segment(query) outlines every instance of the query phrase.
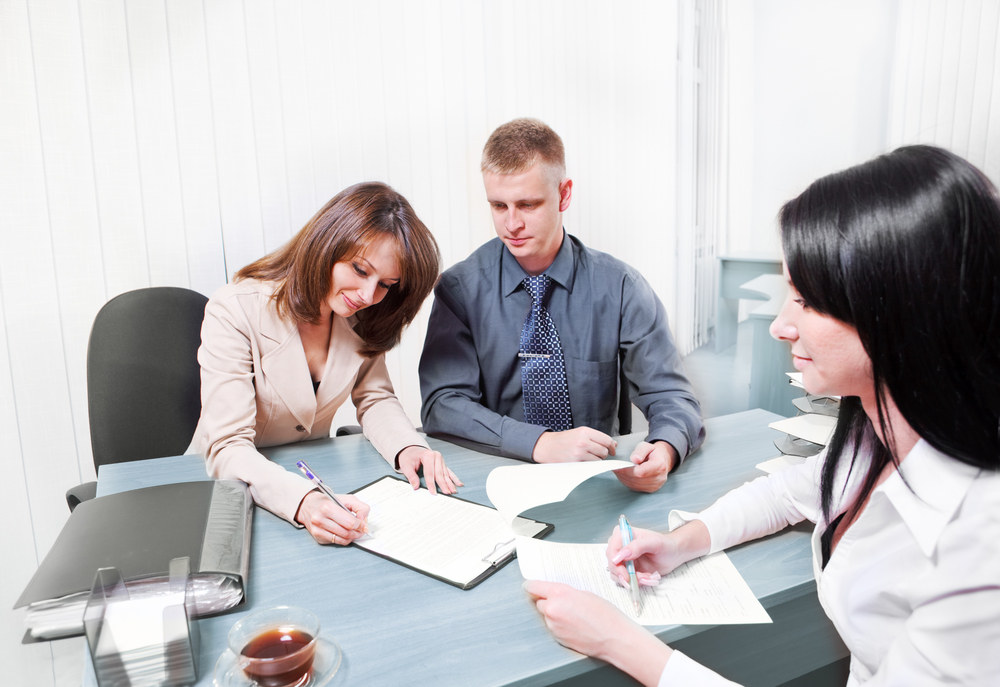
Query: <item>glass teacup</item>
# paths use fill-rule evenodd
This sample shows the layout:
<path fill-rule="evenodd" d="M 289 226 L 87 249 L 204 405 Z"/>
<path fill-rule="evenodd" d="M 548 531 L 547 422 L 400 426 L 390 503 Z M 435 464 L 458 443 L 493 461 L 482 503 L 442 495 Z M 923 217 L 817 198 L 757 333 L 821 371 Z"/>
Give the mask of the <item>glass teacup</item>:
<path fill-rule="evenodd" d="M 294 687 L 304 684 L 308 679 L 315 655 L 317 641 L 320 631 L 320 622 L 316 615 L 303 608 L 280 606 L 266 609 L 244 617 L 233 626 L 228 635 L 228 646 L 237 657 L 238 666 L 248 678 L 262 687 Z"/>

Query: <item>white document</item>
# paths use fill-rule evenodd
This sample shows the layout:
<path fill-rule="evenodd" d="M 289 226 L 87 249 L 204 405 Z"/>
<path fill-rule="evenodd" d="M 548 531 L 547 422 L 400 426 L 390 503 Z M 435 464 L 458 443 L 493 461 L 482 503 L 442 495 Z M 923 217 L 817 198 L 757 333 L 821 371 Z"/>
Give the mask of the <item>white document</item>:
<path fill-rule="evenodd" d="M 768 427 L 825 447 L 831 437 L 837 422 L 837 417 L 810 413 L 770 423 Z"/>
<path fill-rule="evenodd" d="M 562 501 L 581 483 L 598 474 L 609 471 L 634 467 L 632 462 L 619 460 L 603 460 L 571 463 L 529 464 L 502 467 L 492 470 L 487 478 L 486 489 L 489 498 L 506 522 L 510 522 L 521 513 L 536 506 Z"/>
<path fill-rule="evenodd" d="M 496 560 L 498 553 L 512 551 L 515 532 L 529 536 L 544 530 L 545 524 L 518 518 L 512 528 L 495 509 L 439 494 L 433 496 L 425 489 L 414 490 L 407 482 L 391 478 L 384 478 L 354 494 L 370 506 L 368 525 L 370 535 L 356 540 L 355 545 L 435 576 L 451 581 L 461 586 L 469 584 L 492 567 L 490 560 Z"/>
<path fill-rule="evenodd" d="M 758 464 L 754 467 L 768 474 L 780 471 L 785 469 L 805 462 L 805 457 L 784 454 Z"/>
<path fill-rule="evenodd" d="M 606 544 L 562 544 L 517 537 L 518 560 L 522 575 L 527 579 L 565 583 L 577 589 L 591 592 L 610 602 L 629 617 L 644 625 L 771 623 L 770 618 L 725 553 L 720 552 L 686 563 L 662 578 L 657 587 L 640 587 L 642 612 L 636 617 L 629 590 L 615 583 L 607 570 Z"/>

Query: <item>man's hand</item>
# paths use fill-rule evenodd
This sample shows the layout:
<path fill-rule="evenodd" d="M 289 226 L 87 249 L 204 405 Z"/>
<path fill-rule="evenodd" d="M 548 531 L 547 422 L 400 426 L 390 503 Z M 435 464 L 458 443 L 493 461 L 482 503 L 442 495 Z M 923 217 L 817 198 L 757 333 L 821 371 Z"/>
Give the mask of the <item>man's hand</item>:
<path fill-rule="evenodd" d="M 580 427 L 559 432 L 547 431 L 542 434 L 537 441 L 533 450 L 532 459 L 537 463 L 576 462 L 602 460 L 609 455 L 614 456 L 617 442 L 608 435 L 588 427 Z"/>
<path fill-rule="evenodd" d="M 659 441 L 652 443 L 642 442 L 637 445 L 629 460 L 637 467 L 614 471 L 616 476 L 625 486 L 634 491 L 651 493 L 657 491 L 667 480 L 669 473 L 679 461 L 677 453 L 672 445 L 663 441 Z"/>

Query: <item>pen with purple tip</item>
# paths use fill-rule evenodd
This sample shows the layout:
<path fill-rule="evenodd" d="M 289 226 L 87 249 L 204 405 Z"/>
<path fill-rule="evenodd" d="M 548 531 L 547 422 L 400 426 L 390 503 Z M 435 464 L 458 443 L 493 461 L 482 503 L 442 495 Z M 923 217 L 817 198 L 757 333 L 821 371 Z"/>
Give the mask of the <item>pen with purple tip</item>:
<path fill-rule="evenodd" d="M 308 479 L 324 494 L 328 497 L 341 508 L 356 517 L 356 513 L 343 504 L 327 485 L 323 481 L 318 475 L 314 473 L 305 461 L 300 460 L 295 464 L 304 475 Z M 366 527 L 361 531 L 368 531 Z"/>
<path fill-rule="evenodd" d="M 639 593 L 639 587 L 636 574 L 634 562 L 628 559 L 625 564 L 629 574 L 629 585 L 636 615 L 638 616 L 641 611 L 641 605 Z M 630 525 L 624 514 L 621 514 L 619 522 L 619 526 L 623 547 L 627 547 L 631 542 L 633 538 L 632 530 Z"/>

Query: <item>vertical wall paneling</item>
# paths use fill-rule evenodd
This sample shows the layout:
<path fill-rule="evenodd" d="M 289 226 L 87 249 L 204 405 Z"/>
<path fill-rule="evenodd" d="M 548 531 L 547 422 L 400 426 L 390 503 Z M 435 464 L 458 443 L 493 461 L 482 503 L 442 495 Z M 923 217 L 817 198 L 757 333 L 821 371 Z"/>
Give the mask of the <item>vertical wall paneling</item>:
<path fill-rule="evenodd" d="M 145 233 L 130 59 L 124 3 L 119 0 L 105 0 L 80 4 L 80 18 L 95 179 L 107 297 L 150 285 L 150 266 Z"/>
<path fill-rule="evenodd" d="M 54 273 L 44 163 L 28 3 L 12 1 L 0 4 L 0 158 L 5 161 L 0 170 L 0 311 L 3 317 L 1 351 L 6 354 L 0 378 L 0 407 L 5 412 L 0 424 L 6 448 L 0 462 L 5 491 L 2 509 L 6 526 L 3 536 L 6 561 L 0 569 L 3 638 L 0 655 L 5 664 L 5 679 L 21 684 L 55 685 L 51 646 L 20 646 L 22 612 L 9 610 L 68 515 L 57 489 L 68 487 L 79 478 L 68 393 L 56 279 Z M 51 364 L 43 371 L 33 369 L 41 360 Z"/>
<path fill-rule="evenodd" d="M 171 88 L 176 135 L 177 167 L 181 198 L 190 287 L 208 296 L 227 281 L 218 190 L 219 186 L 209 73 L 204 11 L 201 0 L 171 0 L 165 3 L 172 83 Z"/>
<path fill-rule="evenodd" d="M 260 198 L 260 211 L 265 253 L 274 250 L 286 242 L 291 235 L 285 155 L 285 142 L 282 112 L 282 94 L 274 18 L 273 0 L 255 0 L 244 4 L 244 14 L 249 82 Z"/>
<path fill-rule="evenodd" d="M 162 3 L 151 3 L 145 0 L 126 0 L 125 5 L 126 33 L 129 56 L 131 87 L 135 120 L 135 134 L 142 208 L 142 226 L 147 252 L 149 286 L 174 285 L 188 287 L 189 275 L 181 196 L 172 92 L 172 81 L 165 8 Z"/>
<path fill-rule="evenodd" d="M 73 475 L 88 481 L 94 475 L 89 438 L 85 369 L 87 342 L 93 317 L 107 298 L 104 281 L 104 257 L 101 250 L 101 234 L 95 194 L 94 162 L 91 146 L 79 16 L 76 2 L 35 2 L 29 4 L 39 120 L 46 186 L 56 191 L 47 195 L 52 256 L 59 301 L 59 319 L 64 339 L 62 347 L 66 366 L 78 466 Z"/>
<path fill-rule="evenodd" d="M 905 144 L 926 143 L 945 147 L 965 157 L 978 166 L 996 182 L 1000 179 L 1000 74 L 997 69 L 1000 26 L 1000 7 L 997 3 L 969 0 L 960 3 L 941 0 L 926 0 L 922 2 L 900 3 L 888 130 L 890 149 Z"/>
<path fill-rule="evenodd" d="M 978 113 L 1000 110 L 1000 103 L 991 107 L 994 98 L 1000 98 L 1000 86 L 997 82 L 997 65 L 1000 58 L 998 51 L 998 28 L 1000 24 L 1000 3 L 984 2 L 981 6 L 977 47 L 974 70 L 975 78 L 972 102 L 968 109 L 970 122 L 967 148 L 970 161 L 981 167 L 985 167 L 987 146 L 990 128 L 989 117 L 977 116 Z M 995 171 L 992 177 L 995 182 L 1000 176 Z"/>
<path fill-rule="evenodd" d="M 340 108 L 324 111 L 313 111 L 310 99 L 316 90 L 309 88 L 309 68 L 314 66 L 314 59 L 307 59 L 307 50 L 312 49 L 305 39 L 306 24 L 300 2 L 281 3 L 282 12 L 272 3 L 273 23 L 276 35 L 278 68 L 280 72 L 280 92 L 277 96 L 282 112 L 284 158 L 281 163 L 286 171 L 289 215 L 288 224 L 290 235 L 297 232 L 334 193 L 322 198 L 314 185 L 313 161 L 317 151 L 313 145 L 311 119 L 315 117 L 318 126 L 326 130 L 340 133 L 336 118 Z M 325 62 L 327 71 L 332 75 L 337 64 L 331 52 L 346 37 L 341 35 L 342 26 L 336 34 L 328 16 L 325 21 L 311 21 L 322 33 L 335 36 L 325 52 L 314 57 Z M 338 91 L 336 79 L 331 78 L 326 86 L 340 95 L 342 100 L 347 100 L 349 95 Z"/>
<path fill-rule="evenodd" d="M 244 10 L 241 3 L 236 0 L 213 0 L 204 4 L 210 88 L 211 87 L 218 181 L 218 190 L 224 249 L 228 276 L 265 253 L 259 177 L 246 39 Z"/>

